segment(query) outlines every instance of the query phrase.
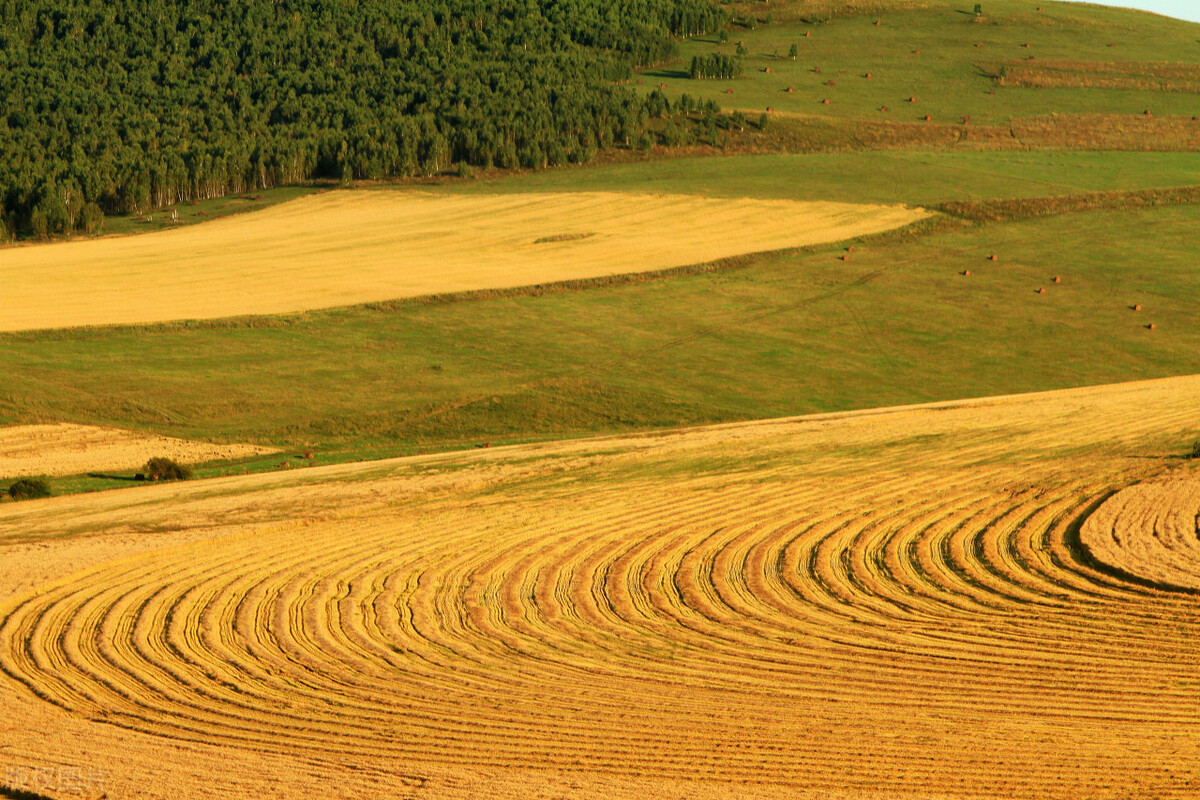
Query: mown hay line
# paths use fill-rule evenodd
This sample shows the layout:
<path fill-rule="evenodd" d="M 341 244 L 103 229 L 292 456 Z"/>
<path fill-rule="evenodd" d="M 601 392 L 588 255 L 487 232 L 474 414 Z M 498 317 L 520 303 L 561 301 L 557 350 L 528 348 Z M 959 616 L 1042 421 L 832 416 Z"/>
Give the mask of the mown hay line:
<path fill-rule="evenodd" d="M 1190 468 L 1180 460 L 1144 458 L 1190 423 L 1200 377 L 1014 398 L 725 426 L 680 433 L 549 444 L 419 460 L 456 466 L 462 483 L 416 500 L 412 490 L 433 480 L 394 463 L 316 468 L 305 477 L 265 476 L 146 490 L 136 507 L 106 497 L 53 499 L 44 518 L 85 510 L 118 525 L 224 509 L 218 488 L 257 487 L 280 524 L 233 520 L 223 535 L 109 561 L 0 601 L 0 668 L 54 703 L 131 730 L 123 744 L 134 761 L 156 758 L 156 746 L 218 746 L 230 754 L 291 753 L 325 776 L 351 761 L 380 776 L 399 759 L 430 775 L 471 768 L 493 776 L 559 773 L 577 779 L 684 782 L 722 797 L 745 792 L 909 792 L 914 785 L 947 796 L 988 798 L 1000 784 L 1016 796 L 1117 798 L 1132 785 L 1163 796 L 1196 778 L 1197 719 L 1192 642 L 1200 630 L 1194 597 L 1119 579 L 1072 553 L 1071 531 L 1087 513 L 1104 535 L 1142 530 L 1182 538 L 1187 514 L 1148 513 L 1149 488 L 1093 513 L 1095 500 L 1145 478 Z M 312 481 L 333 480 L 346 499 L 317 521 L 287 521 L 310 502 Z M 1122 551 L 1138 570 L 1163 563 L 1149 542 Z M 449 778 L 433 786 L 439 796 L 465 796 Z M 42 529 L 15 505 L 0 516 Z M 298 779 L 273 772 L 290 793 L 303 792 Z M 17 753 L 34 753 L 39 745 L 19 741 Z M 566 454 L 587 454 L 563 471 Z"/>

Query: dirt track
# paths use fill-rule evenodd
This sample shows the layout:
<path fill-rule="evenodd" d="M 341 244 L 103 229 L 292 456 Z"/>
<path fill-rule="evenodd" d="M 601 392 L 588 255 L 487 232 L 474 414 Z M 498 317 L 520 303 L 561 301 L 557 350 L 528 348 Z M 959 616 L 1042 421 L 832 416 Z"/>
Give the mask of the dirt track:
<path fill-rule="evenodd" d="M 1146 479 L 1191 480 L 1194 465 L 1167 456 L 1193 418 L 1200 378 L 1188 378 L 1011 398 L 724 426 L 664 434 L 505 448 L 14 504 L 0 511 L 0 590 L 0 665 L 8 675 L 0 699 L 27 723 L 5 733 L 6 757 L 22 764 L 106 764 L 110 797 L 306 796 L 315 780 L 343 797 L 954 797 L 1123 798 L 1185 796 L 1200 785 L 1200 699 L 1194 690 L 1200 617 L 1193 597 L 1129 582 L 1080 557 L 1073 532 L 1112 491 Z M 19 577 L 38 552 L 43 581 L 32 588 Z M 51 541 L 73 524 L 74 538 Z"/>
<path fill-rule="evenodd" d="M 310 196 L 258 212 L 159 233 L 7 249 L 0 253 L 0 329 L 6 331 L 281 313 L 450 292 L 507 288 L 691 265 L 748 253 L 835 241 L 882 232 L 929 216 L 924 210 L 901 207 L 620 193 L 586 193 L 461 196 L 413 192 L 360 190 Z M 18 278 L 29 274 L 39 274 L 37 282 Z"/>

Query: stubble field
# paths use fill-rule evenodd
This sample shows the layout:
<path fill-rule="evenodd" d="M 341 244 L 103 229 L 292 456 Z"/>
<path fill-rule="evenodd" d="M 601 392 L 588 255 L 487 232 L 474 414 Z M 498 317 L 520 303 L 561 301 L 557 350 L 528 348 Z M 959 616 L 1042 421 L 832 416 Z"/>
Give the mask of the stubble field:
<path fill-rule="evenodd" d="M 10 734 L 12 758 L 53 764 L 55 741 L 93 764 L 124 760 L 107 785 L 121 796 L 140 797 L 139 779 L 159 788 L 153 796 L 192 796 L 201 789 L 284 797 L 302 795 L 314 779 L 336 787 L 333 796 L 519 796 L 551 790 L 557 795 L 666 796 L 1162 797 L 1200 783 L 1194 641 L 1200 627 L 1193 596 L 1126 574 L 1078 534 L 1107 514 L 1112 493 L 1138 482 L 1196 483 L 1196 472 L 1171 446 L 1194 425 L 1195 377 L 1007 398 L 713 427 L 676 433 L 516 447 L 204 482 L 49 501 L 36 514 L 19 505 L 0 511 L 0 537 L 6 549 L 0 647 L 6 695 L 38 721 Z M 56 545 L 84 571 L 55 577 L 52 560 L 27 544 L 76 520 L 76 536 Z M 20 591 L 23 553 L 37 555 L 47 582 Z M 215 753 L 241 769 L 205 772 Z M 161 759 L 172 748 L 198 755 L 184 764 Z M 1144 541 L 1145 525 L 1121 532 Z M 161 532 L 130 541 L 132 530 Z"/>
<path fill-rule="evenodd" d="M 686 266 L 740 255 L 850 239 L 900 227 L 928 216 L 922 209 L 829 202 L 797 202 L 628 193 L 578 193 L 493 196 L 441 196 L 428 193 L 359 191 L 312 195 L 257 212 L 170 231 L 6 250 L 0 265 L 0 281 L 8 288 L 0 297 L 0 330 L 9 331 L 275 314 L 428 295 L 514 287 Z"/>

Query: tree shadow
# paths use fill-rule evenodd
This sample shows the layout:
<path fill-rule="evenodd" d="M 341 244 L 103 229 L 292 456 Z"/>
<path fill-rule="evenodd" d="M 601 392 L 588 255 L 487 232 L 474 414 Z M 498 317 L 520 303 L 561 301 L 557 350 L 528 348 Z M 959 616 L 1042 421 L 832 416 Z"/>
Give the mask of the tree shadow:
<path fill-rule="evenodd" d="M 666 78 L 675 79 L 690 79 L 690 73 L 682 70 L 667 69 L 663 68 L 648 72 L 640 73 L 644 77 Z"/>
<path fill-rule="evenodd" d="M 125 476 L 94 472 L 92 473 L 87 473 L 87 477 L 92 478 L 133 482 L 139 482 L 139 478 L 132 476 Z"/>

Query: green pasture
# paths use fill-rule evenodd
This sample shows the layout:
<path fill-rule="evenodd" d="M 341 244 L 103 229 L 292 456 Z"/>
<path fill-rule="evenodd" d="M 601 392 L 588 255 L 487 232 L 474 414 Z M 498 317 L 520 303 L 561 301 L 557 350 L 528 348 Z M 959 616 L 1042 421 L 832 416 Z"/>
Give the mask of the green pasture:
<path fill-rule="evenodd" d="M 1200 370 L 1200 291 L 1192 242 L 1200 207 L 1128 212 L 1099 212 L 859 242 L 847 261 L 840 247 L 765 258 L 743 268 L 571 292 L 445 303 L 406 302 L 389 309 L 351 308 L 243 323 L 68 331 L 0 336 L 0 424 L 63 420 L 123 426 L 192 438 L 272 443 L 288 451 L 227 469 L 266 469 L 311 448 L 318 463 L 512 442 L 1048 389 L 1183 374 Z"/>
<path fill-rule="evenodd" d="M 496 193 L 542 191 L 632 191 L 693 194 L 710 196 L 879 203 L 931 204 L 950 201 L 1053 196 L 1112 190 L 1132 190 L 1200 184 L 1200 153 L 1093 152 L 1062 150 L 1028 151 L 907 151 L 678 158 L 593 167 L 565 167 L 510 177 L 446 183 L 440 190 Z"/>
<path fill-rule="evenodd" d="M 714 100 L 725 110 L 742 109 L 754 121 L 767 108 L 788 114 L 909 123 L 921 122 L 928 114 L 934 123 L 961 123 L 968 114 L 973 124 L 1000 124 L 1015 118 L 1057 114 L 1119 114 L 1200 115 L 1200 98 L 1194 93 L 1081 87 L 1059 88 L 997 87 L 992 76 L 1007 62 L 1066 60 L 1081 62 L 1172 62 L 1195 65 L 1200 58 L 1200 25 L 1129 10 L 1041 0 L 991 0 L 983 3 L 984 17 L 973 16 L 974 2 L 929 3 L 927 8 L 837 18 L 818 24 L 799 22 L 758 26 L 753 30 L 735 26 L 724 44 L 713 36 L 683 42 L 678 60 L 639 73 L 640 89 L 648 91 L 665 83 L 664 93 L 676 100 L 683 92 L 702 100 Z M 689 79 L 691 57 L 719 52 L 734 56 L 739 40 L 745 48 L 743 76 L 733 79 Z M 771 11 L 766 3 L 756 13 L 762 19 Z M 792 43 L 799 49 L 795 61 L 788 56 Z"/>

